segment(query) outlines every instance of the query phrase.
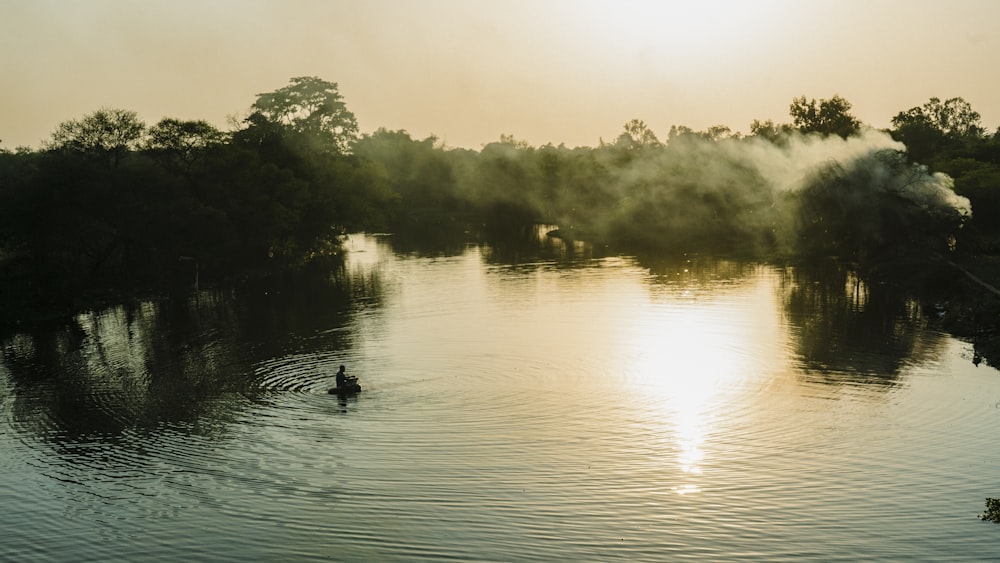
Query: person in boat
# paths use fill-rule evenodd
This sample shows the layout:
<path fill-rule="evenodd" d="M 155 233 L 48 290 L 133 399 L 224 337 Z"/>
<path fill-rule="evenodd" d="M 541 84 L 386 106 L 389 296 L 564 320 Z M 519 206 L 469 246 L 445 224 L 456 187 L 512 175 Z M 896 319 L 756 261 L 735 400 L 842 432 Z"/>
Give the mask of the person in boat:
<path fill-rule="evenodd" d="M 336 387 L 339 389 L 346 389 L 347 385 L 347 377 L 344 365 L 340 365 L 339 370 L 336 375 Z"/>

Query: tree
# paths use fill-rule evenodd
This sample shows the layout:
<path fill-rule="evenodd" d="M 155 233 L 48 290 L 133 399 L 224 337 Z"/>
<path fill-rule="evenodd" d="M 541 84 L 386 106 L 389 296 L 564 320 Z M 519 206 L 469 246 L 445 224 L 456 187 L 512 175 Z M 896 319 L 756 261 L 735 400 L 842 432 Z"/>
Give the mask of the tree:
<path fill-rule="evenodd" d="M 761 121 L 755 119 L 750 126 L 750 136 L 762 138 L 774 143 L 779 142 L 787 138 L 790 132 L 794 130 L 790 124 L 777 124 L 772 120 Z"/>
<path fill-rule="evenodd" d="M 920 107 L 915 107 L 896 115 L 892 120 L 892 124 L 898 128 L 910 125 L 917 125 L 931 127 L 945 136 L 954 137 L 980 137 L 986 132 L 980 123 L 980 114 L 972 109 L 970 103 L 959 97 L 950 99 L 943 102 L 938 98 L 932 97 L 927 103 Z"/>
<path fill-rule="evenodd" d="M 298 77 L 290 79 L 289 85 L 269 93 L 259 94 L 251 109 L 251 114 L 247 119 L 247 124 L 260 126 L 267 123 L 280 125 L 284 130 L 305 138 L 310 145 L 322 152 L 349 153 L 352 144 L 358 139 L 358 126 L 354 114 L 347 109 L 336 83 L 325 81 L 317 77 Z"/>
<path fill-rule="evenodd" d="M 688 141 L 707 141 L 714 142 L 729 139 L 737 139 L 741 138 L 741 134 L 733 131 L 727 126 L 721 124 L 708 127 L 708 128 L 702 131 L 696 131 L 687 126 L 679 125 L 672 125 L 669 131 L 667 145 Z"/>
<path fill-rule="evenodd" d="M 381 206 L 390 214 L 386 219 L 394 227 L 425 227 L 429 225 L 452 224 L 460 213 L 464 202 L 459 197 L 452 163 L 434 136 L 421 140 L 413 140 L 405 130 L 391 131 L 380 127 L 374 134 L 362 136 L 353 149 L 359 158 L 371 162 L 381 183 L 390 189 L 389 205 Z"/>
<path fill-rule="evenodd" d="M 706 129 L 702 134 L 705 138 L 713 141 L 717 141 L 725 139 L 737 139 L 741 138 L 741 134 L 737 132 L 734 132 L 727 126 L 721 124 L 712 126 Z"/>
<path fill-rule="evenodd" d="M 860 129 L 860 121 L 848 112 L 852 106 L 847 100 L 836 94 L 833 98 L 826 100 L 821 100 L 817 103 L 816 99 L 808 100 L 804 96 L 793 99 L 790 108 L 790 114 L 793 119 L 793 126 L 803 133 L 819 133 L 823 135 L 838 135 L 843 138 L 853 135 Z"/>
<path fill-rule="evenodd" d="M 607 143 L 601 140 L 599 145 L 603 148 L 613 148 L 625 152 L 636 151 L 647 148 L 653 148 L 662 146 L 655 134 L 642 120 L 637 119 L 633 119 L 624 124 L 622 133 L 620 133 L 613 143 Z"/>
<path fill-rule="evenodd" d="M 209 149 L 223 144 L 226 140 L 226 134 L 217 129 L 204 120 L 190 121 L 183 121 L 171 118 L 165 118 L 150 128 L 146 148 L 165 157 L 163 161 L 168 167 L 178 169 L 190 178 L 192 167 Z"/>
<path fill-rule="evenodd" d="M 962 98 L 953 98 L 942 102 L 939 98 L 933 97 L 926 104 L 899 113 L 891 119 L 894 127 L 893 137 L 905 144 L 912 158 L 917 161 L 926 162 L 938 156 L 943 149 L 959 148 L 969 141 L 982 140 L 986 130 L 980 125 L 980 114 L 972 110 L 971 105 Z"/>
<path fill-rule="evenodd" d="M 660 146 L 660 143 L 653 131 L 641 120 L 637 119 L 632 119 L 624 125 L 624 131 L 619 137 L 618 144 L 623 144 L 630 148 L 651 148 Z"/>
<path fill-rule="evenodd" d="M 498 224 L 502 223 L 522 225 L 531 221 L 538 214 L 534 208 L 532 195 L 536 192 L 538 183 L 537 172 L 534 166 L 535 150 L 525 143 L 518 141 L 511 135 L 501 136 L 501 141 L 486 144 L 480 152 L 473 175 L 467 182 L 476 190 L 472 198 L 486 210 L 486 222 Z"/>
<path fill-rule="evenodd" d="M 951 178 L 942 174 L 930 174 L 926 167 L 908 162 L 904 154 L 893 150 L 880 150 L 846 163 L 832 162 L 812 175 L 803 188 L 789 195 L 798 213 L 795 242 L 797 253 L 806 256 L 835 256 L 864 265 L 872 265 L 893 258 L 925 256 L 933 252 L 944 253 L 949 251 L 950 245 L 970 216 L 969 201 L 955 194 Z"/>
<path fill-rule="evenodd" d="M 506 145 L 518 150 L 527 150 L 531 148 L 531 145 L 526 140 L 518 139 L 512 134 L 501 134 L 500 137 L 499 144 Z"/>
<path fill-rule="evenodd" d="M 102 108 L 78 120 L 71 120 L 60 123 L 48 144 L 48 148 L 55 150 L 66 150 L 95 156 L 105 162 L 109 167 L 116 168 L 124 155 L 138 147 L 145 130 L 145 125 L 134 111 L 110 108 Z"/>

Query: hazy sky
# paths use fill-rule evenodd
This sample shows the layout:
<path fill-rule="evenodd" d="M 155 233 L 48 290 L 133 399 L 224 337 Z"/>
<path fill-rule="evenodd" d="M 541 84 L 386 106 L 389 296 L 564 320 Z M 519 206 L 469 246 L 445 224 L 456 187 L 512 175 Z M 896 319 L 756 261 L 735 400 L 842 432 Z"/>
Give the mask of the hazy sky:
<path fill-rule="evenodd" d="M 151 125 L 162 118 L 204 119 L 226 129 L 227 116 L 244 114 L 258 93 L 280 89 L 293 76 L 317 76 L 336 83 L 364 133 L 382 127 L 408 130 L 416 139 L 435 134 L 448 145 L 477 149 L 507 133 L 536 145 L 547 143 L 590 146 L 615 138 L 629 119 L 640 118 L 663 139 L 673 124 L 699 129 L 720 124 L 745 133 L 754 118 L 788 122 L 788 104 L 799 95 L 820 99 L 840 94 L 853 104 L 853 113 L 870 126 L 888 127 L 892 115 L 936 98 L 964 97 L 981 116 L 991 132 L 1000 124 L 1000 0 L 761 0 L 757 1 L 501 0 L 0 0 L 0 138 L 5 148 L 40 145 L 61 122 L 107 106 L 135 110 Z"/>

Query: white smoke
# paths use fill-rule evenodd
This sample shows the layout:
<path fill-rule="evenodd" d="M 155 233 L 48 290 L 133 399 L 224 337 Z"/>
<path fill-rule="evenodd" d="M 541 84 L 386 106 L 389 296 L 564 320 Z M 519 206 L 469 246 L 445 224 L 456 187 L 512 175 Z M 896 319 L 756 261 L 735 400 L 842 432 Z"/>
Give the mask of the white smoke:
<path fill-rule="evenodd" d="M 951 208 L 966 218 L 972 215 L 971 203 L 968 199 L 955 193 L 953 179 L 942 172 L 930 173 L 924 165 L 914 165 L 902 172 L 871 156 L 882 151 L 906 152 L 906 147 L 885 132 L 866 127 L 857 135 L 844 139 L 838 136 L 802 135 L 795 132 L 779 144 L 760 138 L 741 139 L 717 143 L 718 149 L 726 156 L 726 160 L 741 161 L 755 169 L 776 192 L 800 190 L 820 169 L 835 165 L 847 168 L 860 163 L 867 167 L 875 180 L 872 185 L 892 191 L 912 201 L 924 209 Z"/>
<path fill-rule="evenodd" d="M 758 137 L 720 144 L 723 151 L 732 151 L 731 157 L 744 160 L 755 168 L 774 189 L 781 191 L 794 191 L 800 189 L 810 176 L 819 169 L 830 164 L 847 164 L 877 151 L 886 150 L 904 151 L 906 147 L 883 132 L 868 128 L 856 135 L 845 139 L 835 135 L 830 136 L 791 134 L 779 144 Z"/>
<path fill-rule="evenodd" d="M 801 210 L 798 201 L 816 205 L 819 196 L 832 208 L 827 220 L 835 220 L 836 209 L 855 209 L 836 221 L 869 221 L 857 227 L 876 232 L 890 227 L 878 224 L 880 212 L 864 213 L 897 198 L 908 201 L 921 210 L 929 228 L 945 217 L 967 217 L 972 213 L 969 200 L 954 193 L 952 179 L 943 173 L 929 173 L 926 167 L 906 161 L 905 146 L 886 133 L 868 128 L 846 139 L 837 136 L 805 135 L 794 132 L 774 140 L 759 137 L 715 139 L 703 134 L 688 134 L 672 138 L 666 147 L 652 147 L 625 154 L 608 151 L 604 156 L 610 182 L 603 186 L 611 200 L 619 202 L 613 209 L 597 210 L 590 223 L 612 236 L 624 234 L 628 239 L 660 244 L 699 245 L 711 240 L 724 247 L 731 244 L 762 247 L 777 239 L 791 245 L 802 239 L 797 232 Z M 919 230 L 918 215 L 910 214 L 909 228 Z"/>

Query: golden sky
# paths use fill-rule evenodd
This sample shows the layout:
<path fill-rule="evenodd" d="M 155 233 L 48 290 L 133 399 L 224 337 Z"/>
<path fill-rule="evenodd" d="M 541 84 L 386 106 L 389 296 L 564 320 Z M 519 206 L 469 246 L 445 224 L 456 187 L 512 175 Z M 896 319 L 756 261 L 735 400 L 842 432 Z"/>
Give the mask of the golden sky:
<path fill-rule="evenodd" d="M 227 129 L 227 116 L 244 114 L 258 93 L 280 89 L 293 76 L 317 76 L 336 83 L 364 133 L 382 127 L 407 130 L 417 139 L 434 134 L 450 146 L 478 148 L 506 133 L 535 145 L 593 146 L 616 137 L 628 119 L 642 119 L 663 139 L 673 124 L 699 129 L 721 124 L 745 133 L 754 119 L 788 122 L 788 104 L 796 96 L 821 99 L 840 94 L 853 104 L 852 112 L 866 124 L 887 128 L 892 115 L 936 98 L 964 97 L 991 131 L 1000 126 L 1000 0 L 689 0 L 685 1 L 589 0 L 0 0 L 0 147 L 37 146 L 62 122 L 106 106 L 134 110 L 151 125 L 163 117 L 206 120 Z"/>

